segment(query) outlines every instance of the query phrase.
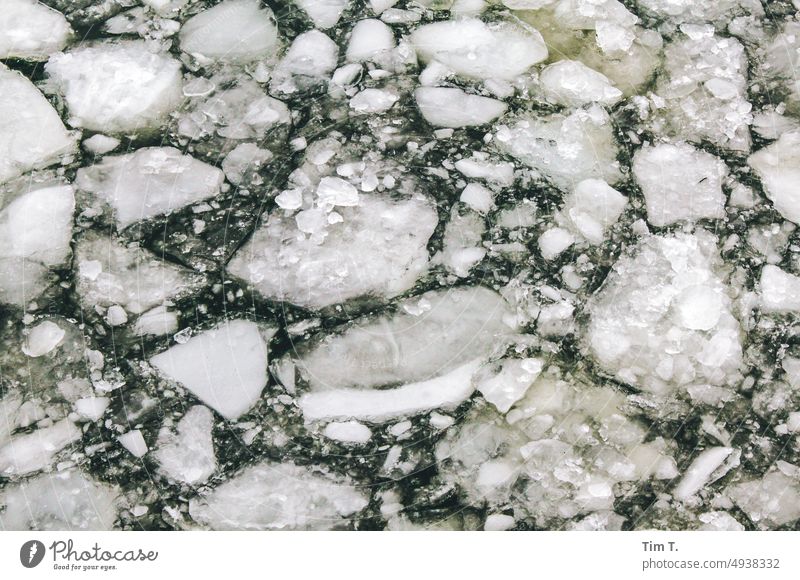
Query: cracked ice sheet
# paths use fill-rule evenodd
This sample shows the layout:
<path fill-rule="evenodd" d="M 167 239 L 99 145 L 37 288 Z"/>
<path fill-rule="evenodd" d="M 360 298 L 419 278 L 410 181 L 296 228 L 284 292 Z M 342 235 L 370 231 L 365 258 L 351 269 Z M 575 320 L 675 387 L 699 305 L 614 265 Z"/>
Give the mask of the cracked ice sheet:
<path fill-rule="evenodd" d="M 0 18 L 0 519 L 2 529 L 755 529 L 794 529 L 799 521 L 800 353 L 796 339 L 800 302 L 798 143 L 800 134 L 796 2 L 766 7 L 756 0 L 504 0 L 495 3 L 302 0 L 271 7 L 255 0 L 146 0 L 138 2 L 5 0 Z"/>

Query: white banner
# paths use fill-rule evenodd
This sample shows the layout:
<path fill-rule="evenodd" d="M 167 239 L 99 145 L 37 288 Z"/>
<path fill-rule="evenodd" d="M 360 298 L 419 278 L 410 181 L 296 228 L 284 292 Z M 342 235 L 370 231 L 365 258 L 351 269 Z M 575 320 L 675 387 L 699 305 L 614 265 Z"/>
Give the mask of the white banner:
<path fill-rule="evenodd" d="M 220 578 L 224 580 L 251 578 L 389 579 L 434 578 L 539 578 L 544 575 L 596 578 L 672 578 L 677 576 L 703 578 L 799 578 L 800 568 L 800 532 L 394 532 L 218 532 L 0 532 L 0 578 L 103 578 L 116 579 L 169 578 Z"/>

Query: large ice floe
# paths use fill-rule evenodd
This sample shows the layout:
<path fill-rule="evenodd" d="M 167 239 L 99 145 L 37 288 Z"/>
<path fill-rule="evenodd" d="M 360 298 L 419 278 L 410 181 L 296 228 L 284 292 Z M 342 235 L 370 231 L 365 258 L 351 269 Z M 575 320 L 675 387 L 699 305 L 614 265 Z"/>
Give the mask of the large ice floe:
<path fill-rule="evenodd" d="M 743 0 L 291 0 L 1 0 L 0 5 L 0 530 L 563 530 L 792 530 L 800 526 L 800 111 L 798 2 Z"/>

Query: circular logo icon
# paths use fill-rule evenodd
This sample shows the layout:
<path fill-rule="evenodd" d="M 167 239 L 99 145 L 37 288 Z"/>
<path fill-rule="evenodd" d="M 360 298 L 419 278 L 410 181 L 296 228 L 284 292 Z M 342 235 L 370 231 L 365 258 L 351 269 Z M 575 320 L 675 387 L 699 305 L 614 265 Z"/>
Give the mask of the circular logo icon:
<path fill-rule="evenodd" d="M 43 543 L 37 540 L 30 540 L 23 544 L 20 550 L 20 560 L 23 566 L 27 568 L 33 568 L 41 563 L 45 555 L 45 547 Z"/>

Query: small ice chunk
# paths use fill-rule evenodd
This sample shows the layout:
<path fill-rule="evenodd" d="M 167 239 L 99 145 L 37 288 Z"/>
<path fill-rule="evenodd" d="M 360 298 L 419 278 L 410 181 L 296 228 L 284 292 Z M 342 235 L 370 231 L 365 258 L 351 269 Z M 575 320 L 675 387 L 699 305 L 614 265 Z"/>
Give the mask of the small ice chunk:
<path fill-rule="evenodd" d="M 43 168 L 56 163 L 76 150 L 76 140 L 65 128 L 58 114 L 48 101 L 30 81 L 20 73 L 9 69 L 0 62 L 0 119 L 3 119 L 3 128 L 0 132 L 0 184 L 33 169 Z"/>
<path fill-rule="evenodd" d="M 392 108 L 399 98 L 394 92 L 387 90 L 371 88 L 366 88 L 358 93 L 350 99 L 349 106 L 357 113 L 365 114 L 385 112 Z"/>
<path fill-rule="evenodd" d="M 76 400 L 74 404 L 74 411 L 83 419 L 94 422 L 99 420 L 104 414 L 110 404 L 110 400 L 106 397 L 87 397 Z"/>
<path fill-rule="evenodd" d="M 647 146 L 636 152 L 633 163 L 633 173 L 644 194 L 647 207 L 648 221 L 655 226 L 662 226 L 685 220 L 716 219 L 724 217 L 725 196 L 722 191 L 722 183 L 729 171 L 723 161 L 708 153 L 697 149 L 685 143 L 673 144 L 660 144 L 653 147 Z"/>
<path fill-rule="evenodd" d="M 257 0 L 225 0 L 192 17 L 183 24 L 179 34 L 181 50 L 189 54 L 214 61 L 238 64 L 242 64 L 271 57 L 278 47 L 278 31 L 272 10 Z"/>
<path fill-rule="evenodd" d="M 611 106 L 618 102 L 623 96 L 622 91 L 613 86 L 606 76 L 588 67 L 579 61 L 562 60 L 546 67 L 540 74 L 540 79 L 545 97 L 555 103 L 575 107 L 594 102 L 607 106 Z"/>
<path fill-rule="evenodd" d="M 14 486 L 5 487 L 0 493 L 0 529 L 20 531 L 92 531 L 111 530 L 117 518 L 117 510 L 115 506 L 118 495 L 117 488 L 95 481 L 75 470 L 56 473 L 49 473 L 25 480 Z"/>
<path fill-rule="evenodd" d="M 121 143 L 120 139 L 100 134 L 95 134 L 82 142 L 82 146 L 88 151 L 96 155 L 102 155 L 112 151 L 118 147 Z"/>
<path fill-rule="evenodd" d="M 357 421 L 345 421 L 341 422 L 334 422 L 327 424 L 323 431 L 323 435 L 330 439 L 349 444 L 366 444 L 370 440 L 372 433 L 368 427 Z"/>
<path fill-rule="evenodd" d="M 35 0 L 4 0 L 0 16 L 0 60 L 15 58 L 36 61 L 46 61 L 50 55 L 63 49 L 72 33 L 71 29 L 64 15 Z"/>
<path fill-rule="evenodd" d="M 800 224 L 800 131 L 782 134 L 777 141 L 751 155 L 748 159 L 748 163 L 755 171 L 761 179 L 767 197 L 772 201 L 775 208 L 785 219 Z"/>
<path fill-rule="evenodd" d="M 137 221 L 171 213 L 186 206 L 218 195 L 224 180 L 222 171 L 170 147 L 149 147 L 127 154 L 105 158 L 98 164 L 82 168 L 77 173 L 76 184 L 79 189 L 95 194 L 114 209 L 116 220 L 121 229 Z"/>
<path fill-rule="evenodd" d="M 554 227 L 545 231 L 538 239 L 538 243 L 541 254 L 547 260 L 552 260 L 572 245 L 575 241 L 574 236 L 566 229 L 559 227 Z"/>
<path fill-rule="evenodd" d="M 136 336 L 144 336 L 148 335 L 155 336 L 163 336 L 177 331 L 178 325 L 178 318 L 176 313 L 167 309 L 166 306 L 158 306 L 142 314 L 135 322 L 133 326 L 133 331 Z"/>
<path fill-rule="evenodd" d="M 760 280 L 761 309 L 768 313 L 777 313 L 800 312 L 800 277 L 787 273 L 775 265 L 767 264 L 762 269 Z"/>
<path fill-rule="evenodd" d="M 362 62 L 376 59 L 395 47 L 395 39 L 391 28 L 381 21 L 374 19 L 365 19 L 357 22 L 353 28 L 347 47 L 346 58 L 347 62 Z"/>
<path fill-rule="evenodd" d="M 423 382 L 407 384 L 403 386 L 386 390 L 341 389 L 307 393 L 300 398 L 299 405 L 306 421 L 313 421 L 337 419 L 357 419 L 377 423 L 385 422 L 395 418 L 410 416 L 436 409 L 453 410 L 470 397 L 475 388 L 472 378 L 482 362 L 478 359 L 467 363 L 441 376 Z"/>
<path fill-rule="evenodd" d="M 149 449 L 140 430 L 136 429 L 127 432 L 117 437 L 120 444 L 136 458 L 141 458 L 147 453 Z"/>
<path fill-rule="evenodd" d="M 351 516 L 364 509 L 369 504 L 369 495 L 364 491 L 359 489 L 348 479 L 322 473 L 313 467 L 299 466 L 289 462 L 283 463 L 264 461 L 242 471 L 204 496 L 199 496 L 190 500 L 189 513 L 194 520 L 214 530 L 325 530 L 346 525 L 344 518 Z"/>
<path fill-rule="evenodd" d="M 49 321 L 43 321 L 33 328 L 28 334 L 22 349 L 25 354 L 33 358 L 39 357 L 51 352 L 60 345 L 63 340 L 66 333 L 60 326 L 53 322 Z"/>
<path fill-rule="evenodd" d="M 324 177 L 320 181 L 316 191 L 320 205 L 341 206 L 356 206 L 359 202 L 359 193 L 357 189 L 347 181 L 337 177 Z"/>
<path fill-rule="evenodd" d="M 704 486 L 722 476 L 718 474 L 714 477 L 715 472 L 719 469 L 734 452 L 734 449 L 729 447 L 715 447 L 705 450 L 695 458 L 673 492 L 673 496 L 677 499 L 683 501 L 699 492 Z"/>
<path fill-rule="evenodd" d="M 484 526 L 484 531 L 505 531 L 513 528 L 516 524 L 514 517 L 502 514 L 490 514 L 486 519 Z"/>
<path fill-rule="evenodd" d="M 534 29 L 503 21 L 489 24 L 474 18 L 463 18 L 426 24 L 411 32 L 410 41 L 423 62 L 438 61 L 457 74 L 471 78 L 511 80 L 525 72 L 532 66 L 546 59 L 548 51 L 542 36 Z"/>
<path fill-rule="evenodd" d="M 169 55 L 151 52 L 146 41 L 126 41 L 121 42 L 102 42 L 53 55 L 45 66 L 45 71 L 66 101 L 69 112 L 69 122 L 72 126 L 107 133 L 133 133 L 157 128 L 183 101 L 181 64 Z"/>
<path fill-rule="evenodd" d="M 349 0 L 295 0 L 296 4 L 305 11 L 316 26 L 321 29 L 328 29 L 333 27 L 338 23 L 343 12 L 348 5 Z"/>
<path fill-rule="evenodd" d="M 260 170 L 262 166 L 273 158 L 273 154 L 269 151 L 261 148 L 253 143 L 241 143 L 234 148 L 225 158 L 222 163 L 222 168 L 227 178 L 230 182 L 238 185 Z"/>
<path fill-rule="evenodd" d="M 205 406 L 197 405 L 190 408 L 178 423 L 175 432 L 165 427 L 159 432 L 157 447 L 154 455 L 159 464 L 159 471 L 171 480 L 192 485 L 203 483 L 213 474 L 217 466 L 212 435 L 214 420 L 212 412 Z"/>
<path fill-rule="evenodd" d="M 611 119 L 606 111 L 596 103 L 586 108 L 578 109 L 567 115 L 558 113 L 543 117 L 539 116 L 522 117 L 510 126 L 499 126 L 494 139 L 500 149 L 545 175 L 558 187 L 569 190 L 582 180 L 590 178 L 602 179 L 613 185 L 622 177 L 617 159 L 619 147 L 615 139 Z"/>
<path fill-rule="evenodd" d="M 488 124 L 504 114 L 507 109 L 507 105 L 501 101 L 477 95 L 471 95 L 458 88 L 440 87 L 420 87 L 414 93 L 415 99 L 422 115 L 433 126 L 456 128 L 470 126 L 478 126 Z"/>
<path fill-rule="evenodd" d="M 267 382 L 267 348 L 258 326 L 252 322 L 241 320 L 225 321 L 216 327 L 196 335 L 184 344 L 178 344 L 150 359 L 150 363 L 164 375 L 180 384 L 228 420 L 236 420 L 255 404 Z"/>
<path fill-rule="evenodd" d="M 478 379 L 477 390 L 483 395 L 485 399 L 493 405 L 502 413 L 507 413 L 516 402 L 523 398 L 527 390 L 533 383 L 542 371 L 544 364 L 541 359 L 528 358 L 524 359 L 504 359 L 498 371 Z"/>
<path fill-rule="evenodd" d="M 488 213 L 494 205 L 494 193 L 486 187 L 476 183 L 469 183 L 462 191 L 460 198 L 461 202 L 467 204 L 470 208 L 479 213 L 484 214 Z"/>
<path fill-rule="evenodd" d="M 301 34 L 295 38 L 287 52 L 279 64 L 279 68 L 287 71 L 293 74 L 320 77 L 330 74 L 336 68 L 338 59 L 338 48 L 335 42 L 323 33 L 317 30 L 312 30 Z"/>
<path fill-rule="evenodd" d="M 459 159 L 455 164 L 455 169 L 467 177 L 477 179 L 482 179 L 505 187 L 511 185 L 514 181 L 514 164 L 507 162 L 494 162 L 473 156 L 472 158 Z"/>
<path fill-rule="evenodd" d="M 716 326 L 723 312 L 723 300 L 718 290 L 705 285 L 687 286 L 676 299 L 675 306 L 680 324 L 685 328 L 696 330 L 709 330 Z"/>
<path fill-rule="evenodd" d="M 604 240 L 607 229 L 617 222 L 627 204 L 626 198 L 616 190 L 608 185 L 605 181 L 597 179 L 587 179 L 578 183 L 573 192 L 566 197 L 562 211 L 577 232 L 592 244 L 599 244 Z"/>
<path fill-rule="evenodd" d="M 115 304 L 110 306 L 107 311 L 106 316 L 106 320 L 110 326 L 116 327 L 124 324 L 128 321 L 128 317 L 126 311 L 120 306 Z"/>

